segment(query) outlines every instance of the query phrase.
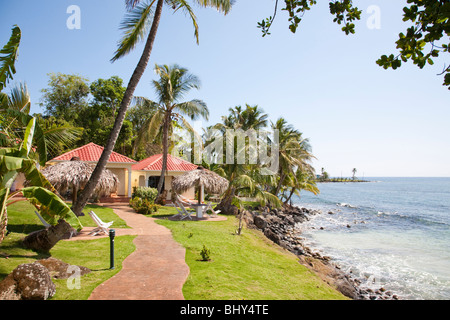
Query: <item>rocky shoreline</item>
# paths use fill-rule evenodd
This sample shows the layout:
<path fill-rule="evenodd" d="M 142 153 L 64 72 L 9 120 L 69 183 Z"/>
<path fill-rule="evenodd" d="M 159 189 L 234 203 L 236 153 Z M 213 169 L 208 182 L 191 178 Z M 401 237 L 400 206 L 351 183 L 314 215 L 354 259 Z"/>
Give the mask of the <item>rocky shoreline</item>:
<path fill-rule="evenodd" d="M 360 287 L 360 281 L 349 274 L 344 273 L 328 256 L 324 256 L 312 250 L 304 244 L 304 240 L 301 236 L 299 229 L 295 227 L 297 223 L 302 223 L 309 220 L 311 216 L 323 213 L 319 210 L 315 210 L 293 206 L 287 206 L 280 209 L 260 208 L 249 210 L 245 216 L 247 227 L 261 230 L 266 237 L 283 248 L 297 255 L 300 263 L 316 273 L 320 278 L 349 298 L 356 300 L 398 300 L 397 296 L 382 288 L 375 290 Z"/>

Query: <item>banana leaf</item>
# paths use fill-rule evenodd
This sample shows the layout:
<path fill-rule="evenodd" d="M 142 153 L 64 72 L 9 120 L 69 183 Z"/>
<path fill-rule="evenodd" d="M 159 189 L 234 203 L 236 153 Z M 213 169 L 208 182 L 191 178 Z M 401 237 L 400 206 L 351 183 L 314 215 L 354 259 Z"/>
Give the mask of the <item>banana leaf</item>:
<path fill-rule="evenodd" d="M 72 211 L 67 204 L 56 195 L 50 191 L 44 188 L 40 187 L 26 187 L 21 190 L 22 194 L 38 209 L 40 214 L 43 218 L 47 222 L 52 225 L 56 225 L 60 219 L 63 219 L 79 232 L 83 227 L 81 223 L 77 217 Z"/>
<path fill-rule="evenodd" d="M 23 173 L 31 186 L 21 189 L 22 193 L 39 211 L 42 217 L 51 225 L 56 225 L 60 219 L 63 219 L 78 231 L 82 229 L 82 225 L 76 216 L 63 200 L 56 193 L 55 189 L 37 168 L 35 160 L 27 158 L 30 150 L 31 150 L 33 137 L 38 126 L 36 126 L 36 119 L 32 118 L 28 123 L 23 141 L 20 148 L 10 148 L 0 149 L 0 219 L 2 218 L 6 209 L 7 201 L 10 196 L 10 189 L 19 172 Z"/>
<path fill-rule="evenodd" d="M 11 36 L 8 42 L 0 51 L 0 91 L 2 91 L 6 84 L 9 80 L 13 79 L 13 74 L 17 73 L 16 72 L 15 67 L 15 62 L 17 58 L 19 45 L 21 38 L 21 31 L 19 27 L 15 25 L 12 30 Z"/>

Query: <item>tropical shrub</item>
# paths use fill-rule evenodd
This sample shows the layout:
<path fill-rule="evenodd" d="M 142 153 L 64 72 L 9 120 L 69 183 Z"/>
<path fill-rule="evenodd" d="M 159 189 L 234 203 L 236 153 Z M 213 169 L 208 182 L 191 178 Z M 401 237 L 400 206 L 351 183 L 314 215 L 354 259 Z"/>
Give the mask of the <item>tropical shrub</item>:
<path fill-rule="evenodd" d="M 146 187 L 138 187 L 137 189 L 136 187 L 132 195 L 132 198 L 138 198 L 145 199 L 149 201 L 153 204 L 155 201 L 158 194 L 158 192 L 156 188 Z"/>
<path fill-rule="evenodd" d="M 157 204 L 155 204 L 151 201 L 147 199 L 143 199 L 139 197 L 135 197 L 130 200 L 130 205 L 136 212 L 141 214 L 148 215 L 154 213 L 156 213 L 161 206 Z"/>

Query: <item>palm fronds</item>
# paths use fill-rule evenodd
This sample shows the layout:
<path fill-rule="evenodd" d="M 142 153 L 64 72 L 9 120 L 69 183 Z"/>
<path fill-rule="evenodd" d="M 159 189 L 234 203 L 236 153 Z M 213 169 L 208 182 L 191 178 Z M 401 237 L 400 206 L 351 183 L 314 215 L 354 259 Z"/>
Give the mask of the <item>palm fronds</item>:
<path fill-rule="evenodd" d="M 139 43 L 145 39 L 148 33 L 153 17 L 153 12 L 152 7 L 156 0 L 151 1 L 135 6 L 137 1 L 129 1 L 130 5 L 133 2 L 133 9 L 125 15 L 124 19 L 121 24 L 120 28 L 124 33 L 124 35 L 118 44 L 118 48 L 115 53 L 113 58 L 111 60 L 111 63 L 123 57 L 133 50 L 137 45 Z"/>
<path fill-rule="evenodd" d="M 204 7 L 212 7 L 225 14 L 229 13 L 231 9 L 235 2 L 235 0 L 196 0 L 197 3 Z"/>

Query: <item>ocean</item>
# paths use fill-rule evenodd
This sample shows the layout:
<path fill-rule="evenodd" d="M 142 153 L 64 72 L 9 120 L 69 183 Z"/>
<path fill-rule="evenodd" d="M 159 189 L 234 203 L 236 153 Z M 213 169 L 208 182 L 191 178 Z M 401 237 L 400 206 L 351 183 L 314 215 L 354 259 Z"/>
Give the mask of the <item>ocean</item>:
<path fill-rule="evenodd" d="M 390 291 L 401 299 L 416 300 L 435 300 L 450 299 L 450 178 L 364 178 L 371 182 L 353 183 L 319 183 L 320 194 L 316 196 L 307 192 L 302 192 L 300 197 L 293 198 L 293 205 L 321 210 L 322 213 L 311 217 L 310 221 L 297 225 L 306 244 L 312 249 L 331 258 L 344 271 L 361 281 L 361 286 L 375 290 L 381 288 Z"/>

